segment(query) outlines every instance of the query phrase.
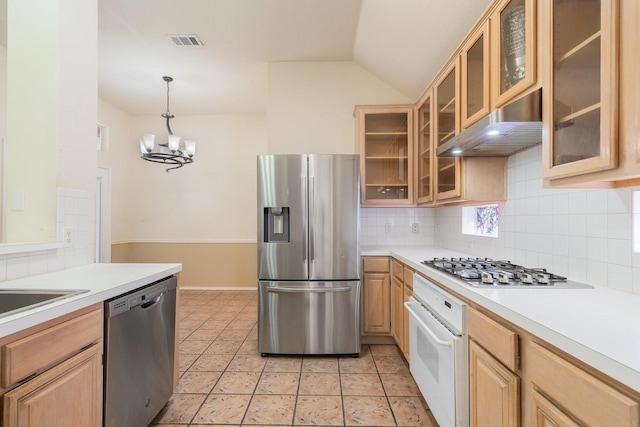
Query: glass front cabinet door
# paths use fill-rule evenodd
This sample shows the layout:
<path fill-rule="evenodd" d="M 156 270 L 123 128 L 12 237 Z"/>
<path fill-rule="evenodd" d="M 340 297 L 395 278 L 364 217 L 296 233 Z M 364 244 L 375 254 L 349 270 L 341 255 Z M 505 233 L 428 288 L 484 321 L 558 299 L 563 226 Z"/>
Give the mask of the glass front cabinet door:
<path fill-rule="evenodd" d="M 535 59 L 536 33 L 536 0 L 502 0 L 491 17 L 491 35 L 492 77 L 491 87 L 494 107 L 500 107 L 516 97 L 536 82 L 536 63 Z"/>
<path fill-rule="evenodd" d="M 486 22 L 473 34 L 469 38 L 467 42 L 463 45 L 460 56 L 461 60 L 461 128 L 465 129 L 490 112 L 489 101 L 489 26 Z"/>
<path fill-rule="evenodd" d="M 416 171 L 417 175 L 416 202 L 420 204 L 433 201 L 432 172 L 432 164 L 433 152 L 431 149 L 433 141 L 433 121 L 432 90 L 428 90 L 422 97 L 418 104 L 417 113 L 418 130 L 416 141 Z"/>
<path fill-rule="evenodd" d="M 560 178 L 615 168 L 617 164 L 617 114 L 618 74 L 616 69 L 618 48 L 617 44 L 618 0 L 550 0 L 549 5 L 547 30 L 543 39 L 545 48 L 552 53 L 549 80 L 549 93 L 543 109 L 544 122 L 549 128 L 548 139 L 543 146 L 544 178 Z"/>
<path fill-rule="evenodd" d="M 356 106 L 356 128 L 361 166 L 361 201 L 363 206 L 404 206 L 413 204 L 413 106 L 392 106 L 376 107 Z"/>
<path fill-rule="evenodd" d="M 459 93 L 458 86 L 458 62 L 454 60 L 446 67 L 434 86 L 434 124 L 435 150 L 459 133 L 458 106 Z M 434 158 L 434 178 L 435 200 L 445 200 L 461 196 L 460 181 L 460 157 L 439 157 Z"/>

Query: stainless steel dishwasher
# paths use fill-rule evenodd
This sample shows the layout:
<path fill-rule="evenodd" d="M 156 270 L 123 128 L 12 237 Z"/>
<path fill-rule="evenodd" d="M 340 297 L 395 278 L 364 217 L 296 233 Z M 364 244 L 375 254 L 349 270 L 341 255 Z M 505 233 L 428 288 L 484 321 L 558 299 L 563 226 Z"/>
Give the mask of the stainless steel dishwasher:
<path fill-rule="evenodd" d="M 177 279 L 172 276 L 105 302 L 104 419 L 104 427 L 147 426 L 160 411 L 172 395 L 173 389 L 176 300 Z"/>

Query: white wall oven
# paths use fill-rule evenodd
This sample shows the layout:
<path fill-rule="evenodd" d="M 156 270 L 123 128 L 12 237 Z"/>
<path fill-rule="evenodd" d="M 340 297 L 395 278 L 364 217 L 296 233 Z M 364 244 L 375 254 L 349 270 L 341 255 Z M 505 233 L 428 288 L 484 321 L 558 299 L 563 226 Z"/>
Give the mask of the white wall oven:
<path fill-rule="evenodd" d="M 469 426 L 468 377 L 468 339 L 466 331 L 466 304 L 423 277 L 415 273 L 413 295 L 405 305 L 410 315 L 410 370 L 430 409 L 441 427 L 465 427 Z"/>

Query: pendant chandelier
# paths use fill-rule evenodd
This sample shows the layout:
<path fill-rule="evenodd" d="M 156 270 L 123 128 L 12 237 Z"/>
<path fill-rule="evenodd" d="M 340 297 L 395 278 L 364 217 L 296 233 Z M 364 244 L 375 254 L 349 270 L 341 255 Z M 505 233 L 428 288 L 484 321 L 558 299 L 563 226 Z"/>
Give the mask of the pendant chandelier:
<path fill-rule="evenodd" d="M 176 117 L 170 112 L 169 101 L 169 85 L 174 79 L 168 76 L 162 76 L 163 80 L 167 83 L 167 103 L 166 110 L 161 116 L 166 119 L 167 136 L 167 143 L 155 143 L 155 135 L 151 134 L 145 134 L 140 140 L 140 148 L 142 155 L 142 159 L 149 161 L 173 166 L 166 169 L 166 173 L 173 169 L 181 168 L 183 165 L 193 163 L 196 143 L 195 141 L 187 140 L 181 143 L 180 137 L 173 134 L 170 125 L 170 119 Z"/>

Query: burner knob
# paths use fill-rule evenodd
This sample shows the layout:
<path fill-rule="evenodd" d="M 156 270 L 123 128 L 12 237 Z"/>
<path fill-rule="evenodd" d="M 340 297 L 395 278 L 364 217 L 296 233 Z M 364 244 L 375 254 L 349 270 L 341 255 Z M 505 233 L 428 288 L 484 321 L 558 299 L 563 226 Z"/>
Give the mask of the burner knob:
<path fill-rule="evenodd" d="M 531 274 L 527 273 L 523 273 L 522 277 L 521 278 L 521 282 L 524 283 L 529 284 L 533 284 L 533 277 Z"/>
<path fill-rule="evenodd" d="M 513 275 L 507 272 L 501 272 L 499 273 L 498 274 L 498 282 L 502 284 L 508 284 Z"/>
<path fill-rule="evenodd" d="M 550 275 L 545 273 L 537 273 L 536 276 L 537 282 L 540 284 L 549 284 Z"/>
<path fill-rule="evenodd" d="M 489 273 L 485 271 L 482 271 L 481 274 L 481 279 L 482 283 L 489 284 L 493 284 L 494 280 L 492 275 Z"/>

